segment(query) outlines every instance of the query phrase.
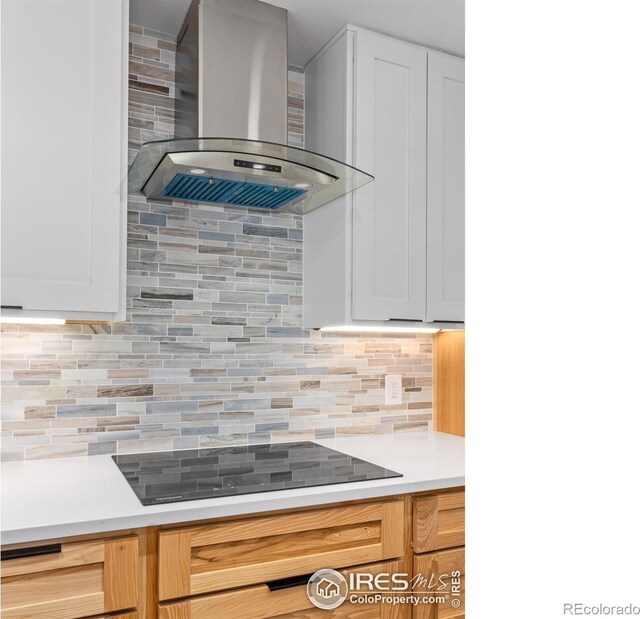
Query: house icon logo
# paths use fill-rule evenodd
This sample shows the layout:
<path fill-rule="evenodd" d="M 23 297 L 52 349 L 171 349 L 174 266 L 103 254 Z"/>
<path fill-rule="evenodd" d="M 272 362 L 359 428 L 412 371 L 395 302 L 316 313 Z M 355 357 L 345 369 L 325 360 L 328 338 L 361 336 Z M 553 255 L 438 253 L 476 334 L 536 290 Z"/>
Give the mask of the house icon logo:
<path fill-rule="evenodd" d="M 325 599 L 329 599 L 340 594 L 340 589 L 338 584 L 327 579 L 323 578 L 317 585 L 317 592 L 319 596 Z"/>
<path fill-rule="evenodd" d="M 309 598 L 313 605 L 321 609 L 328 610 L 334 609 L 341 605 L 347 597 L 348 589 L 347 582 L 343 575 L 336 571 L 331 569 L 321 569 L 316 572 L 310 577 L 307 587 L 307 593 Z"/>

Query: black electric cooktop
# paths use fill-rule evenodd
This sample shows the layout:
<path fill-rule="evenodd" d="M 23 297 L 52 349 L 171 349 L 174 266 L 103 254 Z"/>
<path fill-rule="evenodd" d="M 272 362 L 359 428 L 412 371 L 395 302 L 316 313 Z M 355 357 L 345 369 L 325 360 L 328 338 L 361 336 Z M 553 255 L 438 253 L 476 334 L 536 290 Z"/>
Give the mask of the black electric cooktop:
<path fill-rule="evenodd" d="M 111 456 L 143 505 L 148 505 L 334 484 L 397 477 L 401 474 L 309 441 L 288 443 L 249 445 L 229 447 L 119 455 Z"/>

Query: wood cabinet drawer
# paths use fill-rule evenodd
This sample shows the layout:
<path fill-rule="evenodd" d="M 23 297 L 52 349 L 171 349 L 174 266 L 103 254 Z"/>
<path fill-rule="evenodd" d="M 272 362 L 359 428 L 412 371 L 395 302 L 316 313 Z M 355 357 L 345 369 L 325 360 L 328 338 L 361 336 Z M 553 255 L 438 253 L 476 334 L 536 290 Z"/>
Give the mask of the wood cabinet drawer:
<path fill-rule="evenodd" d="M 406 616 L 404 607 L 400 605 L 364 604 L 351 603 L 348 598 L 342 605 L 332 611 L 318 609 L 308 600 L 306 583 L 284 589 L 272 590 L 264 584 L 245 588 L 201 597 L 174 603 L 164 604 L 159 607 L 159 619 L 210 619 L 214 617 L 229 619 L 282 619 L 286 618 L 313 619 L 341 619 L 345 618 L 366 619 L 401 619 Z M 365 572 L 373 574 L 402 572 L 401 562 L 388 562 L 341 571 L 346 577 L 351 571 Z"/>
<path fill-rule="evenodd" d="M 159 597 L 161 601 L 233 588 L 311 573 L 322 568 L 339 568 L 401 557 L 403 553 L 403 532 L 404 510 L 402 500 L 330 508 L 290 514 L 269 516 L 162 531 L 159 535 Z"/>
<path fill-rule="evenodd" d="M 47 554 L 42 554 L 46 547 L 40 546 L 32 548 L 33 556 L 14 557 L 11 551 L 3 551 L 2 572 L 2 619 L 72 619 L 121 610 L 136 608 L 138 600 L 138 538 L 133 536 L 112 539 L 64 543 L 49 546 Z"/>
<path fill-rule="evenodd" d="M 465 548 L 457 548 L 456 549 L 441 551 L 414 557 L 414 592 L 424 592 L 428 595 L 441 596 L 445 598 L 441 603 L 425 604 L 417 604 L 413 609 L 413 619 L 463 619 L 465 615 Z"/>
<path fill-rule="evenodd" d="M 465 545 L 465 497 L 464 490 L 452 492 L 442 493 L 415 498 L 413 504 L 413 546 L 416 553 L 424 552 Z"/>

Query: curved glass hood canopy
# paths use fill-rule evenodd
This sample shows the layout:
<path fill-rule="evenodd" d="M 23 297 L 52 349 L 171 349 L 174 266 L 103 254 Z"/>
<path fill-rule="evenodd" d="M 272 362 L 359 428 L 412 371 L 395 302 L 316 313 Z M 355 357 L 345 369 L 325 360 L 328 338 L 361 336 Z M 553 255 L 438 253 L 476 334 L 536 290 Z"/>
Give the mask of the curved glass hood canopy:
<path fill-rule="evenodd" d="M 128 187 L 130 193 L 143 192 L 149 199 L 219 204 L 248 207 L 272 212 L 283 211 L 305 214 L 373 180 L 373 176 L 339 161 L 301 149 L 271 142 L 234 138 L 185 138 L 148 142 L 142 146 L 129 170 Z"/>
<path fill-rule="evenodd" d="M 192 0 L 177 40 L 175 106 L 175 139 L 149 142 L 142 146 L 129 171 L 129 192 L 142 192 L 150 199 L 229 205 L 271 211 L 286 211 L 305 214 L 373 180 L 371 175 L 326 156 L 282 144 L 287 140 L 288 116 L 287 10 L 255 0 Z"/>

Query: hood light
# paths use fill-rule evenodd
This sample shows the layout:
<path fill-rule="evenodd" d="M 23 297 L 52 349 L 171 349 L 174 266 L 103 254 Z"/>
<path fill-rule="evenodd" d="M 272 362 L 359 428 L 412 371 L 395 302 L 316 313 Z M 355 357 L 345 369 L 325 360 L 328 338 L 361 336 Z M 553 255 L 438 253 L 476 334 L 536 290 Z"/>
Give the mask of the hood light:
<path fill-rule="evenodd" d="M 302 183 L 297 183 L 293 185 L 293 187 L 298 188 L 307 188 L 311 185 L 309 183 L 301 182 Z"/>
<path fill-rule="evenodd" d="M 323 327 L 319 329 L 322 332 L 366 333 L 396 333 L 417 334 L 415 333 L 426 334 L 435 333 L 441 330 L 437 328 L 417 327 L 376 326 L 342 325 L 344 326 L 337 326 Z"/>
<path fill-rule="evenodd" d="M 66 323 L 65 319 L 53 318 L 22 317 L 0 317 L 0 323 L 13 324 L 30 324 L 53 325 L 63 325 Z"/>
<path fill-rule="evenodd" d="M 194 168 L 189 170 L 190 173 L 196 175 L 201 175 L 206 173 L 206 170 L 199 168 Z"/>

